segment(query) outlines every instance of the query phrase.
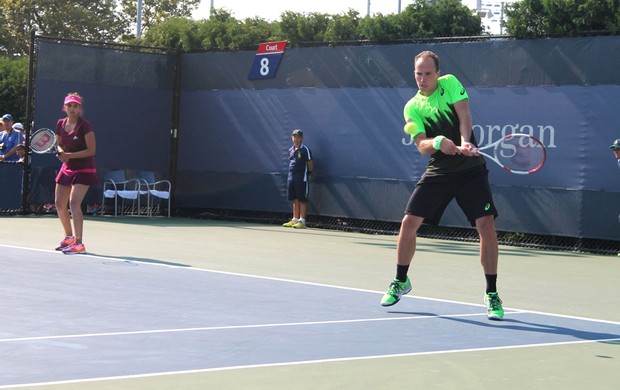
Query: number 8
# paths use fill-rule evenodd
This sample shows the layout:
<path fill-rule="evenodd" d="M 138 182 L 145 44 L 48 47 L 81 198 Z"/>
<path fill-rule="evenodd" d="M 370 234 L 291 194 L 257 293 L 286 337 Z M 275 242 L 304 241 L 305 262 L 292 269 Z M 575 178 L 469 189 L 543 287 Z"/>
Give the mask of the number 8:
<path fill-rule="evenodd" d="M 262 76 L 267 76 L 265 75 L 269 74 L 269 59 L 265 57 L 262 57 L 260 61 L 260 69 L 259 71 Z"/>

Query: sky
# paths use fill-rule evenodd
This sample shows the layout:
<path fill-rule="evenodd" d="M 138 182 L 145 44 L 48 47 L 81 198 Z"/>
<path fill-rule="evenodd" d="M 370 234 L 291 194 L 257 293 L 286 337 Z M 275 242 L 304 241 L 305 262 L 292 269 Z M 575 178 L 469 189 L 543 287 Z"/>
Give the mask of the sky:
<path fill-rule="evenodd" d="M 278 0 L 213 0 L 213 8 L 229 10 L 234 18 L 241 20 L 257 16 L 270 21 L 279 20 L 282 12 L 289 11 L 304 13 L 316 12 L 330 14 L 345 14 L 350 8 L 358 11 L 361 17 L 367 16 L 368 5 L 370 1 L 370 15 L 380 13 L 386 15 L 398 12 L 399 0 Z M 198 9 L 193 15 L 195 19 L 208 18 L 211 0 L 202 0 Z M 475 8 L 476 0 L 462 0 L 464 4 L 471 8 Z M 400 0 L 401 11 L 414 0 Z"/>

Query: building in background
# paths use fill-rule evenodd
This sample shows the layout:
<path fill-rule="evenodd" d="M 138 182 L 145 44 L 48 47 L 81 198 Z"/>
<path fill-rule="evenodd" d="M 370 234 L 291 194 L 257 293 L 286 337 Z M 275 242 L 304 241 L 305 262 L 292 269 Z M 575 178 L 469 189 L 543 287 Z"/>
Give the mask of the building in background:
<path fill-rule="evenodd" d="M 484 33 L 492 35 L 501 35 L 506 33 L 505 27 L 501 23 L 507 19 L 504 12 L 506 5 L 516 2 L 521 0 L 476 0 L 475 9 L 478 14 L 481 18 L 484 29 Z M 469 3 L 471 2 L 463 0 L 463 3 Z"/>

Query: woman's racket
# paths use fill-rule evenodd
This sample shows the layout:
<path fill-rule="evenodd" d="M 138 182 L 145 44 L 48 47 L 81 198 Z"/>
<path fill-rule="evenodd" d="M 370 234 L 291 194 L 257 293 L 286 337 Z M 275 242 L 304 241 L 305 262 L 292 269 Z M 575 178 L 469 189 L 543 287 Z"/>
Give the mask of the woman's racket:
<path fill-rule="evenodd" d="M 57 153 L 57 149 L 56 147 L 57 143 L 56 136 L 55 132 L 50 129 L 46 128 L 41 128 L 32 134 L 30 141 L 30 147 L 33 152 L 41 154 L 50 153 Z"/>
<path fill-rule="evenodd" d="M 537 139 L 527 134 L 517 133 L 513 133 L 505 136 L 501 139 L 491 144 L 478 149 L 471 149 L 487 157 L 509 172 L 516 174 L 530 174 L 539 171 L 542 167 L 546 159 L 546 151 L 544 145 Z"/>

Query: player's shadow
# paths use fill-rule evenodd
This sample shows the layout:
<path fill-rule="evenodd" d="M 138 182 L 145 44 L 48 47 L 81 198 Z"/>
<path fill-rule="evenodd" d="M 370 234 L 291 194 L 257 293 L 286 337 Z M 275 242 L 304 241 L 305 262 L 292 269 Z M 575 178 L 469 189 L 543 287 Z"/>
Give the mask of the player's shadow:
<path fill-rule="evenodd" d="M 603 333 L 565 327 L 554 325 L 523 321 L 512 318 L 506 318 L 501 321 L 490 321 L 486 319 L 483 321 L 470 320 L 465 318 L 449 317 L 439 317 L 446 320 L 474 325 L 488 328 L 513 330 L 525 332 L 532 332 L 568 336 L 578 339 L 597 341 L 616 339 L 620 339 L 620 334 Z"/>
<path fill-rule="evenodd" d="M 393 314 L 400 314 L 408 316 L 423 317 L 439 317 L 439 315 L 435 313 L 422 312 L 402 311 L 389 311 L 386 313 Z"/>
<path fill-rule="evenodd" d="M 153 264 L 170 266 L 179 267 L 186 267 L 190 268 L 191 265 L 160 260 L 152 259 L 148 258 L 132 257 L 122 257 L 106 255 L 88 252 L 89 255 L 95 256 L 102 259 L 109 259 L 108 263 L 104 261 L 105 264 L 121 264 L 138 265 L 141 263 Z"/>

